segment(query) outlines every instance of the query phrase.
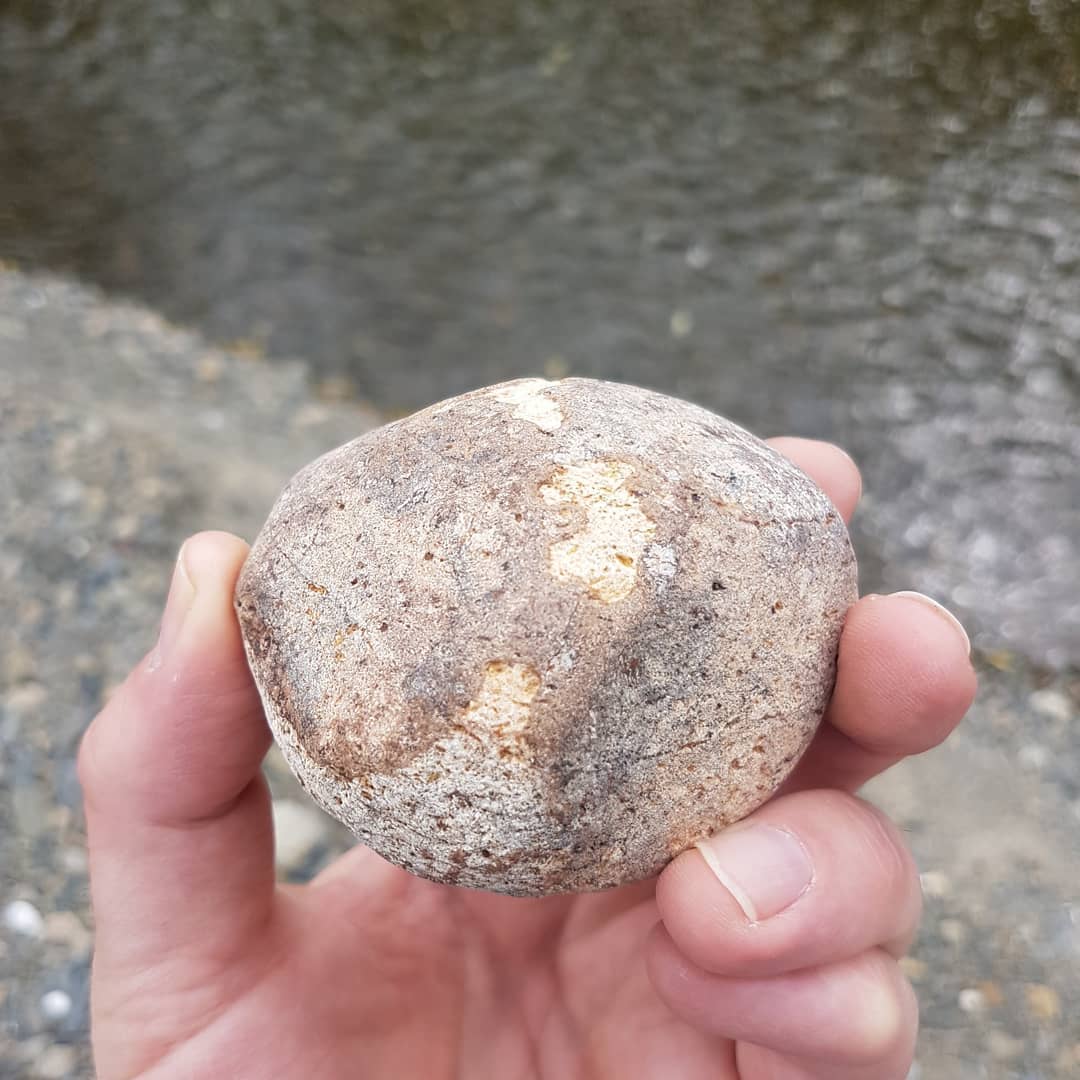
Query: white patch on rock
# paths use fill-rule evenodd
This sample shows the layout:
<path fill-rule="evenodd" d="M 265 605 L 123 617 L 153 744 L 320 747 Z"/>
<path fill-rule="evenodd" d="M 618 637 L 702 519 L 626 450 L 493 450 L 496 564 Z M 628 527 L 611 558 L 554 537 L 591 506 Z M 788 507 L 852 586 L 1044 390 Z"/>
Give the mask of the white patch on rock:
<path fill-rule="evenodd" d="M 627 598 L 634 586 L 642 554 L 655 532 L 655 523 L 640 510 L 639 500 L 625 485 L 635 472 L 629 464 L 616 460 L 593 460 L 560 469 L 539 491 L 544 502 L 552 507 L 581 508 L 586 512 L 586 526 L 575 535 L 552 545 L 549 554 L 551 573 L 559 580 L 584 582 L 592 598 L 611 603 Z"/>
<path fill-rule="evenodd" d="M 492 528 L 467 533 L 465 542 L 469 548 L 483 556 L 489 556 L 501 547 L 501 538 L 498 532 Z M 463 520 L 460 525 L 467 528 L 469 523 Z"/>
<path fill-rule="evenodd" d="M 498 387 L 493 392 L 493 397 L 501 403 L 517 406 L 511 417 L 532 423 L 541 430 L 550 433 L 562 426 L 563 416 L 557 403 L 545 395 L 544 391 L 555 384 L 548 380 L 536 378 L 521 380 Z"/>
<path fill-rule="evenodd" d="M 573 648 L 564 650 L 552 658 L 549 668 L 556 671 L 563 673 L 569 672 L 573 668 L 576 657 L 576 652 Z"/>
<path fill-rule="evenodd" d="M 676 573 L 677 563 L 674 549 L 669 545 L 653 544 L 645 551 L 644 562 L 646 569 L 656 582 L 659 588 L 665 588 L 670 584 Z"/>

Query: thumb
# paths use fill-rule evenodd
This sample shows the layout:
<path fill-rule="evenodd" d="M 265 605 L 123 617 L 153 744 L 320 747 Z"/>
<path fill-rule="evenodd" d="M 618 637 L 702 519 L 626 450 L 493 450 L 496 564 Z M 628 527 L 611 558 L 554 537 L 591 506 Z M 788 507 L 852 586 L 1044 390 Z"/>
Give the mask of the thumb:
<path fill-rule="evenodd" d="M 180 948 L 189 962 L 200 954 L 220 959 L 235 952 L 266 921 L 273 893 L 273 841 L 269 797 L 259 767 L 270 740 L 256 690 L 249 675 L 232 603 L 233 587 L 248 546 L 226 533 L 202 533 L 186 541 L 178 558 L 157 644 L 119 688 L 85 734 L 78 759 L 86 809 L 92 895 L 97 931 L 96 972 L 141 971 Z"/>

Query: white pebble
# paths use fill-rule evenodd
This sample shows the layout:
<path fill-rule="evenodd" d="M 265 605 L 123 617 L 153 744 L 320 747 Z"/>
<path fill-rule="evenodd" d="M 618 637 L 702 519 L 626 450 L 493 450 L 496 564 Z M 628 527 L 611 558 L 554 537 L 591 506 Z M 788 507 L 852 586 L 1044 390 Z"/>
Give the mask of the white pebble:
<path fill-rule="evenodd" d="M 1030 704 L 1037 713 L 1049 719 L 1064 723 L 1070 720 L 1073 710 L 1068 698 L 1058 691 L 1049 688 L 1034 692 L 1030 698 Z"/>
<path fill-rule="evenodd" d="M 4 908 L 3 919 L 5 927 L 14 933 L 28 937 L 41 938 L 44 928 L 44 922 L 40 913 L 34 905 L 24 900 L 16 900 L 11 902 Z"/>
<path fill-rule="evenodd" d="M 87 870 L 88 862 L 86 854 L 82 848 L 68 847 L 61 850 L 60 861 L 64 869 L 70 873 L 83 873 Z"/>
<path fill-rule="evenodd" d="M 958 1004 L 961 1010 L 969 1014 L 983 1011 L 987 1005 L 985 996 L 981 991 L 975 988 L 966 988 L 961 990 L 958 996 Z"/>
<path fill-rule="evenodd" d="M 43 995 L 40 1002 L 41 1013 L 48 1021 L 60 1021 L 66 1018 L 71 1012 L 73 1005 L 70 995 L 62 990 L 52 990 Z"/>
<path fill-rule="evenodd" d="M 926 871 L 919 876 L 924 896 L 931 898 L 942 898 L 948 895 L 951 890 L 951 884 L 947 876 L 939 871 Z"/>

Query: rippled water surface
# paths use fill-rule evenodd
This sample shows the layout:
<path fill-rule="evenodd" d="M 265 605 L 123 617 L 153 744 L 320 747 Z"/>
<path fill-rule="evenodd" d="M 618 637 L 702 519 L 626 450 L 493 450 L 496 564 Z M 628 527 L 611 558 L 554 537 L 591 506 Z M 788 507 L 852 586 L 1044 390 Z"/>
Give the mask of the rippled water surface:
<path fill-rule="evenodd" d="M 635 381 L 687 395 L 764 433 L 785 430 L 843 441 L 863 464 L 869 498 L 857 533 L 866 584 L 880 588 L 922 587 L 968 614 L 982 643 L 1064 665 L 1080 660 L 1080 5 L 1062 2 L 772 2 L 454 3 L 142 0 L 9 2 L 0 9 L 0 257 L 75 274 L 247 348 L 308 359 L 327 393 L 346 387 L 395 412 L 510 374 L 575 372 Z"/>

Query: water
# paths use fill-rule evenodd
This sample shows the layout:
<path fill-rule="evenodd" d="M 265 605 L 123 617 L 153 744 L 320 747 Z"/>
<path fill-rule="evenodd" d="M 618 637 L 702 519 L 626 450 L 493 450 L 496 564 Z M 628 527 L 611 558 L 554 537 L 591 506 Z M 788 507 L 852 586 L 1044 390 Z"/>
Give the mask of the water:
<path fill-rule="evenodd" d="M 0 257 L 73 273 L 248 348 L 308 360 L 327 393 L 343 386 L 395 412 L 510 374 L 575 372 L 635 381 L 691 397 L 760 431 L 828 436 L 847 445 L 864 466 L 869 499 L 856 536 L 867 586 L 924 589 L 957 606 L 973 623 L 977 641 L 1060 666 L 1080 661 L 1080 8 L 1069 2 L 630 2 L 325 3 L 168 0 L 52 3 L 10 0 L 0 12 Z"/>

